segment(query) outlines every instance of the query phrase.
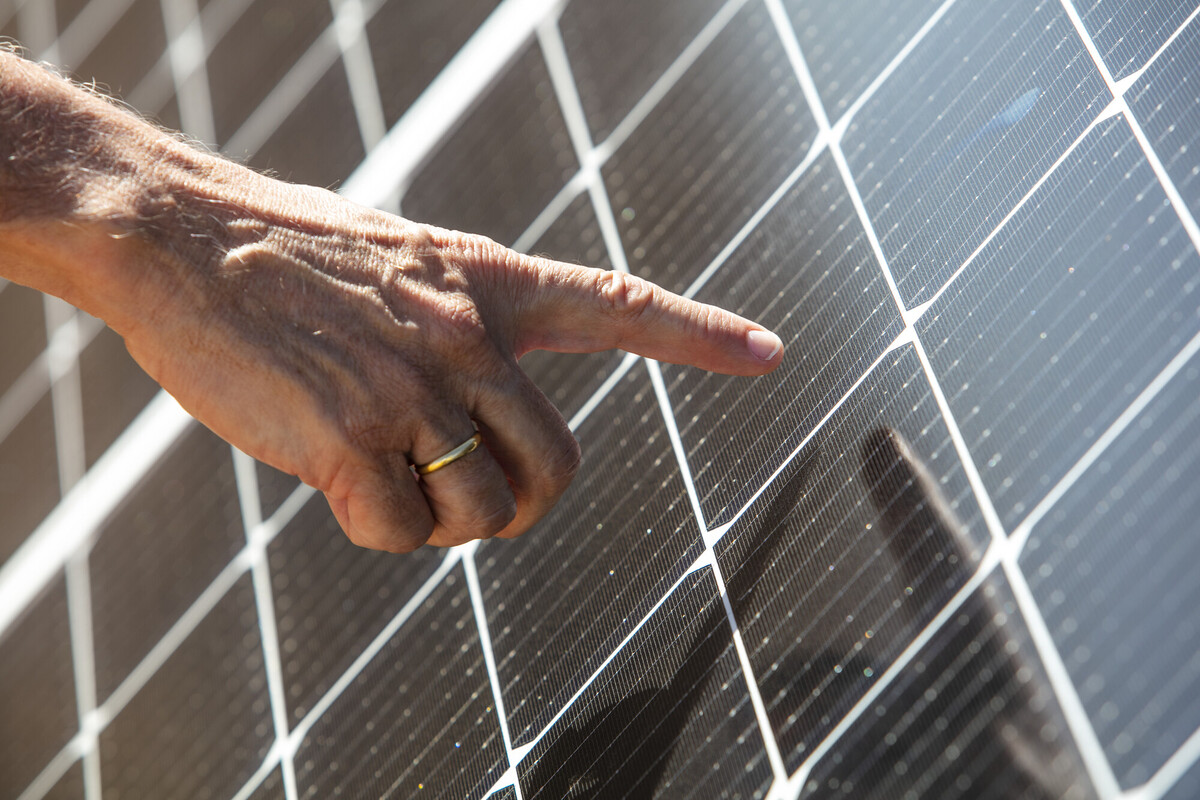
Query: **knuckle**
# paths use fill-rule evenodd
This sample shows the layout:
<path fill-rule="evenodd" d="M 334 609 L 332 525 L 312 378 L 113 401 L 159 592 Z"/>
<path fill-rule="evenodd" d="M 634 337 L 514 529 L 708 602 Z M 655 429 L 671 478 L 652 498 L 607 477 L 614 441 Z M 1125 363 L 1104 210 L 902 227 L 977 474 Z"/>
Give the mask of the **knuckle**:
<path fill-rule="evenodd" d="M 621 324 L 636 323 L 643 317 L 655 299 L 655 287 L 643 279 L 615 270 L 602 271 L 597 275 L 595 291 L 604 311 Z"/>
<path fill-rule="evenodd" d="M 578 441 L 569 432 L 559 437 L 554 447 L 546 456 L 543 469 L 543 473 L 548 484 L 554 494 L 561 494 L 573 480 L 582 465 L 582 452 Z"/>

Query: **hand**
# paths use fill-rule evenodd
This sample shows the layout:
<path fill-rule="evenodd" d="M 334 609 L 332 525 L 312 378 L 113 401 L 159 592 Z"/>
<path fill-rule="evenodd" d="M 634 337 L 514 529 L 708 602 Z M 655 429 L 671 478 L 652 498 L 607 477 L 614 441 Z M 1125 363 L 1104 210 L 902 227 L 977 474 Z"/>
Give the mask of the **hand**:
<path fill-rule="evenodd" d="M 324 493 L 347 535 L 361 546 L 397 551 L 521 533 L 543 516 L 568 486 L 580 462 L 579 448 L 560 415 L 517 366 L 517 357 L 532 349 L 584 352 L 615 348 L 726 373 L 753 375 L 772 370 L 782 358 L 779 339 L 733 314 L 682 299 L 634 277 L 520 255 L 484 238 L 423 226 L 351 203 L 327 191 L 281 183 L 178 142 L 112 106 L 0 51 L 0 274 L 51 292 L 103 318 L 122 335 L 135 359 L 200 421 L 250 455 L 297 476 Z M 477 425 L 485 446 L 418 481 L 409 466 L 432 461 L 473 435 Z"/>
<path fill-rule="evenodd" d="M 522 533 L 547 512 L 569 485 L 580 461 L 579 448 L 561 416 L 518 367 L 516 358 L 531 349 L 585 352 L 618 347 L 647 356 L 735 374 L 758 374 L 773 368 L 781 358 L 776 338 L 730 313 L 679 298 L 630 275 L 561 264 L 518 254 L 480 237 L 429 228 L 355 206 L 329 193 L 270 182 L 270 206 L 246 213 L 253 197 L 221 221 L 222 255 L 182 292 L 173 279 L 139 306 L 153 311 L 125 333 L 134 357 L 199 420 L 256 458 L 292 473 L 324 493 L 344 530 L 357 545 L 395 551 Z M 477 424 L 486 446 L 417 481 L 408 466 L 431 461 L 471 436 Z M 194 276 L 192 265 L 166 263 L 152 270 L 156 276 Z M 153 244 L 137 259 L 171 261 L 178 257 Z M 751 348 L 751 338 L 762 343 L 757 356 Z"/>

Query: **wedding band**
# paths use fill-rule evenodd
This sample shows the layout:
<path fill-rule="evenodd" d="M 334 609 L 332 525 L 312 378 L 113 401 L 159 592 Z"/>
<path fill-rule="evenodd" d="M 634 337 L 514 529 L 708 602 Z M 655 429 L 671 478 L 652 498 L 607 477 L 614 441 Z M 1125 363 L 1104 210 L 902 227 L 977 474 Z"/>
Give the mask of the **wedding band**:
<path fill-rule="evenodd" d="M 477 431 L 473 436 L 438 458 L 425 464 L 415 465 L 414 470 L 419 475 L 427 475 L 443 468 L 476 450 L 482 441 L 482 435 Z"/>

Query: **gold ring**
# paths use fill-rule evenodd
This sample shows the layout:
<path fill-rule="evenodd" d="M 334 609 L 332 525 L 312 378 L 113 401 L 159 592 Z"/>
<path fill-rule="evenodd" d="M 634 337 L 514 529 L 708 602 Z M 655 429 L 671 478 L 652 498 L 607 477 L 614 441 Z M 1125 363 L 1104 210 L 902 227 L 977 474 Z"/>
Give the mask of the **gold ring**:
<path fill-rule="evenodd" d="M 476 450 L 482 441 L 482 433 L 476 432 L 473 436 L 438 458 L 425 464 L 413 466 L 415 471 L 418 475 L 427 475 L 443 468 Z"/>

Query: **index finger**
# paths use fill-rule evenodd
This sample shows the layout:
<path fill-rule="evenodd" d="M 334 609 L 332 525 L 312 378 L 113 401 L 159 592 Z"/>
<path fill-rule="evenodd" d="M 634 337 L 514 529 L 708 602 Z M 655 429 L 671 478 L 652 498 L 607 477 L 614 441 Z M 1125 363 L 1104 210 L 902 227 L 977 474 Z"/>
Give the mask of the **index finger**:
<path fill-rule="evenodd" d="M 521 310 L 516 330 L 520 350 L 542 349 L 563 352 L 590 352 L 617 348 L 665 362 L 691 365 L 711 371 L 737 375 L 761 375 L 774 369 L 783 360 L 781 339 L 758 324 L 723 309 L 681 297 L 643 279 L 624 272 L 583 267 L 524 256 L 520 267 L 535 290 L 520 299 Z"/>

